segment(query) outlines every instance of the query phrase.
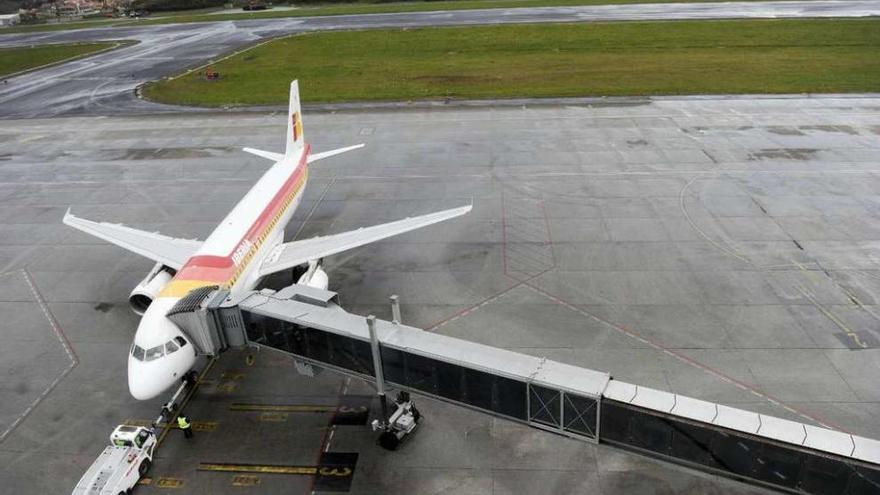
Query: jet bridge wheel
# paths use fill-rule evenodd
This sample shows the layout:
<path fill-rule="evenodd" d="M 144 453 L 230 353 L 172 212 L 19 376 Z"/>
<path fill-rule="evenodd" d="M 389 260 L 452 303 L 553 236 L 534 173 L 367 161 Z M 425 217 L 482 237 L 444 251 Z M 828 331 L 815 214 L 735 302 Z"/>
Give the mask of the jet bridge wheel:
<path fill-rule="evenodd" d="M 387 450 L 392 451 L 396 450 L 399 446 L 401 442 L 397 435 L 389 431 L 385 431 L 379 436 L 378 441 L 379 445 L 383 448 Z"/>

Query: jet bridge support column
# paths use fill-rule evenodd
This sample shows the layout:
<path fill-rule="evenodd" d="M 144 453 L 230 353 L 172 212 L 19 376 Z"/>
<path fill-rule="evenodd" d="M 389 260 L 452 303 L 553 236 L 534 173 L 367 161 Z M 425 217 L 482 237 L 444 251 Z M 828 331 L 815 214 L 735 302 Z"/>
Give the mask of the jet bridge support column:
<path fill-rule="evenodd" d="M 392 323 L 397 324 L 401 324 L 402 320 L 401 317 L 399 301 L 399 296 L 395 294 L 395 295 L 390 296 L 390 298 L 392 309 Z"/>
<path fill-rule="evenodd" d="M 374 315 L 369 315 L 366 319 L 369 332 L 371 348 L 377 388 L 377 393 L 381 402 L 382 416 L 382 424 L 384 425 L 388 419 L 383 369 L 378 339 L 375 328 L 375 323 L 376 319 Z"/>

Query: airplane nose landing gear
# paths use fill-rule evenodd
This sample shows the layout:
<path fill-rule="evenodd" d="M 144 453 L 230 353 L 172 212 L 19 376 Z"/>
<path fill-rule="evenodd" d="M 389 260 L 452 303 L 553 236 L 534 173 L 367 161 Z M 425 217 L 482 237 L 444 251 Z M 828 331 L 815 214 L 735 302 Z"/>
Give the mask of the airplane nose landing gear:
<path fill-rule="evenodd" d="M 421 415 L 411 399 L 408 392 L 400 391 L 394 403 L 395 410 L 387 420 L 381 423 L 378 419 L 372 422 L 371 425 L 374 431 L 383 430 L 377 441 L 380 446 L 387 450 L 396 450 L 403 442 L 416 428 L 421 419 Z"/>

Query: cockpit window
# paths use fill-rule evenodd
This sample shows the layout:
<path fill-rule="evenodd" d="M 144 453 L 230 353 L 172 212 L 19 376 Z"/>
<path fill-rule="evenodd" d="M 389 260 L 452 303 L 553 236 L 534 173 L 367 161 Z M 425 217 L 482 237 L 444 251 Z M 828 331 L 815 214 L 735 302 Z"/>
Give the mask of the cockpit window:
<path fill-rule="evenodd" d="M 144 361 L 145 352 L 142 348 L 136 345 L 133 345 L 131 353 L 134 358 L 140 361 Z"/>
<path fill-rule="evenodd" d="M 180 348 L 179 347 L 175 341 L 173 340 L 169 341 L 165 344 L 165 355 L 170 354 L 178 350 Z"/>
<path fill-rule="evenodd" d="M 178 336 L 173 339 L 179 344 L 179 345 L 181 348 L 185 346 L 187 343 L 187 342 L 183 337 L 179 336 Z"/>
<path fill-rule="evenodd" d="M 145 361 L 151 361 L 160 358 L 164 356 L 164 345 L 161 345 L 148 349 L 145 354 Z"/>

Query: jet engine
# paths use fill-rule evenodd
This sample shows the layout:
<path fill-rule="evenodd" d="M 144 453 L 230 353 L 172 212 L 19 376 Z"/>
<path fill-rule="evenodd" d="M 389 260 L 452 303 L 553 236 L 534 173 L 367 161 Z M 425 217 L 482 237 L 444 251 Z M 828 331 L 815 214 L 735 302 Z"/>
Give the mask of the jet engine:
<path fill-rule="evenodd" d="M 325 290 L 329 287 L 329 276 L 321 267 L 323 260 L 311 260 L 308 264 L 308 268 L 305 273 L 301 276 L 297 282 L 298 284 Z"/>
<path fill-rule="evenodd" d="M 134 288 L 129 297 L 130 308 L 138 315 L 143 315 L 144 313 L 168 282 L 172 279 L 176 272 L 171 268 L 161 264 L 157 263 L 144 279 Z"/>

